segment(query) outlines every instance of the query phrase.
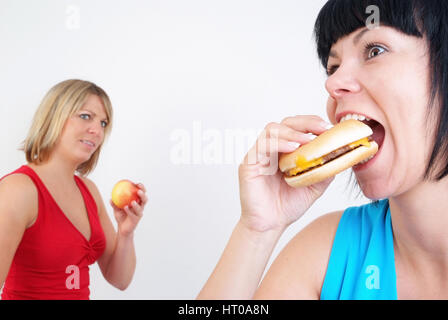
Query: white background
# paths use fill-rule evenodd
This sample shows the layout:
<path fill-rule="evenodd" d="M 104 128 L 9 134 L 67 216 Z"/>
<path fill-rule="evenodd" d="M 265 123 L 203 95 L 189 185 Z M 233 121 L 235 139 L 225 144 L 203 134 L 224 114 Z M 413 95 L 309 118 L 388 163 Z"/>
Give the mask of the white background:
<path fill-rule="evenodd" d="M 171 154 L 177 142 L 171 137 L 182 129 L 193 137 L 198 126 L 203 153 L 213 137 L 223 139 L 225 130 L 249 130 L 260 132 L 267 123 L 298 114 L 316 114 L 327 120 L 325 106 L 328 95 L 324 88 L 325 74 L 318 60 L 312 32 L 317 13 L 326 1 L 260 0 L 144 0 L 117 1 L 95 0 L 0 0 L 0 7 L 0 177 L 26 163 L 24 155 L 18 148 L 25 137 L 33 115 L 41 99 L 51 86 L 65 79 L 78 78 L 92 81 L 107 91 L 113 103 L 115 118 L 112 134 L 106 142 L 96 170 L 89 177 L 97 184 L 107 204 L 114 182 L 124 178 L 144 183 L 148 190 L 149 202 L 136 232 L 137 268 L 133 282 L 127 290 L 122 292 L 109 285 L 103 278 L 96 264 L 91 267 L 91 299 L 194 299 L 217 263 L 240 213 L 237 168 L 249 146 L 241 153 L 223 155 L 235 159 L 231 163 L 211 164 L 200 154 L 194 163 L 174 164 Z M 281 238 L 270 262 L 296 233 L 319 215 L 369 202 L 362 196 L 358 198 L 348 185 L 349 170 L 338 176 L 326 192 L 299 221 L 292 225 Z"/>

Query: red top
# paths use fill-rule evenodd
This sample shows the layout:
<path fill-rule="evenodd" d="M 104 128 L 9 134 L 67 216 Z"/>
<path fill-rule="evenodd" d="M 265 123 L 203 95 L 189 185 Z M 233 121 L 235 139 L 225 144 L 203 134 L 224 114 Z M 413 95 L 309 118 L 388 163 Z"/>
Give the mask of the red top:
<path fill-rule="evenodd" d="M 89 265 L 93 264 L 104 252 L 106 244 L 105 237 L 99 219 L 96 204 L 87 187 L 79 177 L 74 176 L 75 181 L 82 194 L 89 218 L 91 233 L 90 240 L 86 239 L 64 214 L 39 177 L 30 167 L 25 165 L 10 174 L 20 173 L 29 176 L 36 186 L 38 193 L 38 215 L 34 224 L 26 229 L 14 257 L 1 295 L 1 299 L 56 299 L 60 300 L 67 299 L 89 299 L 90 292 L 89 287 Z"/>

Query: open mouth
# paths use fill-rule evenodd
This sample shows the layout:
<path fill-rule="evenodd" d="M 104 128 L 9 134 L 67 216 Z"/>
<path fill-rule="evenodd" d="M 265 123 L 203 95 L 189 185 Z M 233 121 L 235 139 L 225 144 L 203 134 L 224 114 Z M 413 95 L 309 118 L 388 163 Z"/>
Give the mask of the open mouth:
<path fill-rule="evenodd" d="M 377 121 L 371 118 L 364 115 L 353 113 L 348 113 L 350 114 L 345 114 L 342 118 L 338 119 L 338 123 L 342 122 L 349 119 L 352 119 L 360 121 L 369 126 L 372 130 L 373 131 L 372 138 L 378 145 L 380 149 L 384 141 L 385 135 L 385 128 Z"/>
<path fill-rule="evenodd" d="M 341 118 L 340 117 L 338 123 L 342 122 L 349 119 L 354 119 L 360 121 L 369 126 L 372 130 L 372 135 L 368 139 L 375 141 L 378 146 L 378 151 L 377 153 L 362 161 L 354 167 L 359 169 L 364 168 L 369 165 L 368 164 L 372 162 L 371 160 L 377 158 L 377 157 L 382 149 L 382 146 L 384 142 L 385 136 L 385 129 L 383 125 L 379 122 L 365 115 L 354 113 L 346 114 Z"/>
<path fill-rule="evenodd" d="M 85 140 L 80 140 L 83 144 L 91 148 L 94 148 L 95 147 L 95 143 L 91 142 L 93 141 Z"/>
<path fill-rule="evenodd" d="M 378 121 L 374 120 L 371 120 L 367 121 L 361 121 L 365 124 L 366 124 L 372 129 L 373 133 L 369 138 L 369 139 L 374 141 L 377 143 L 378 147 L 378 152 L 370 157 L 362 161 L 358 164 L 354 166 L 354 170 L 360 170 L 365 167 L 368 166 L 372 159 L 376 158 L 380 153 L 385 137 L 385 130 L 384 128 Z"/>
<path fill-rule="evenodd" d="M 369 120 L 363 120 L 362 122 L 368 125 L 372 130 L 373 131 L 372 138 L 378 145 L 378 148 L 382 148 L 381 147 L 384 141 L 385 135 L 385 130 L 383 126 L 378 122 L 375 120 L 371 119 Z"/>

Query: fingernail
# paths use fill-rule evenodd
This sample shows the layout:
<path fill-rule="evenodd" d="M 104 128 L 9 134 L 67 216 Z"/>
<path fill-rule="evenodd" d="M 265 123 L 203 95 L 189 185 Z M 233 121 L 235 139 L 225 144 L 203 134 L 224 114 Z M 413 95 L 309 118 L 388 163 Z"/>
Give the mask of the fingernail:
<path fill-rule="evenodd" d="M 327 129 L 327 130 L 332 128 L 333 126 L 333 125 L 327 122 L 321 122 L 320 125 L 322 128 Z"/>
<path fill-rule="evenodd" d="M 300 143 L 294 142 L 288 142 L 288 146 L 292 148 L 293 149 L 297 149 L 300 145 Z"/>

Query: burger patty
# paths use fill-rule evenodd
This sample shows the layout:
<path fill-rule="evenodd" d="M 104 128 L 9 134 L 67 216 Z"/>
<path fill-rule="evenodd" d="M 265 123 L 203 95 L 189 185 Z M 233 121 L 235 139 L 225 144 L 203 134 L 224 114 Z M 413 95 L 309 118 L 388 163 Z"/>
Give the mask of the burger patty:
<path fill-rule="evenodd" d="M 321 166 L 327 163 L 328 162 L 333 160 L 352 150 L 354 150 L 360 147 L 360 146 L 357 147 L 352 149 L 349 145 L 345 146 L 337 149 L 326 155 L 322 157 L 323 161 L 323 163 L 313 167 L 307 169 L 303 171 L 298 173 L 297 175 L 299 175 Z M 369 142 L 373 140 L 372 136 L 369 136 L 368 139 Z"/>
<path fill-rule="evenodd" d="M 346 153 L 352 149 L 347 145 L 347 146 L 342 147 L 328 154 L 323 157 L 323 163 L 325 163 L 337 158 L 338 157 Z"/>

